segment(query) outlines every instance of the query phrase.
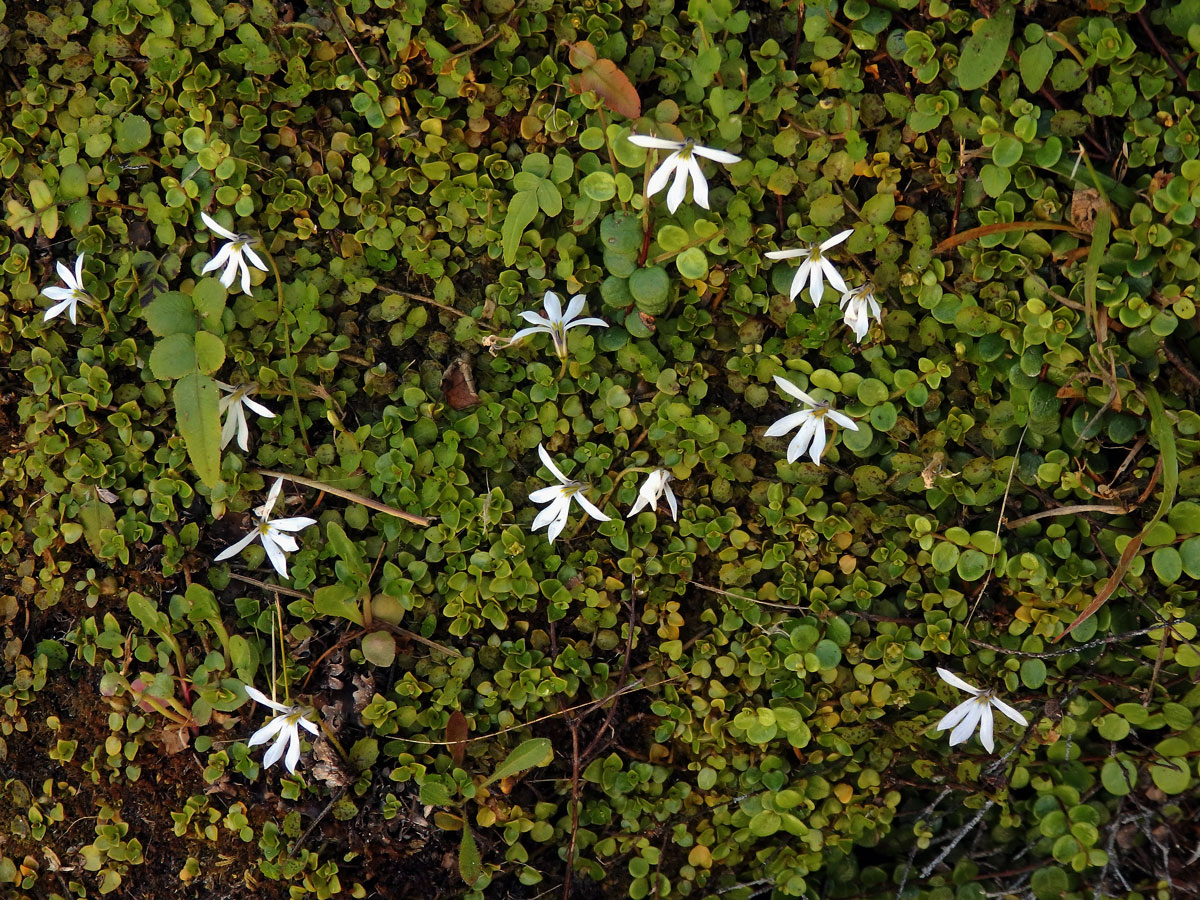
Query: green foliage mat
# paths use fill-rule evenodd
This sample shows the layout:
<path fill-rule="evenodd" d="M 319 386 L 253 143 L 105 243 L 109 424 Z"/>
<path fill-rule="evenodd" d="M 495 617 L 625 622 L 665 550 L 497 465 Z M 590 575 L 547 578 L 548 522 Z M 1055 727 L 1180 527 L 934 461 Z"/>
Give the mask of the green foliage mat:
<path fill-rule="evenodd" d="M 4 631 L 0 726 L 0 895 L 6 897 L 767 898 L 1195 897 L 1200 745 L 1196 581 L 1200 574 L 1200 344 L 1196 324 L 1200 2 L 1070 2 L 553 0 L 279 0 L 0 0 L 0 619 Z M 854 233 L 828 255 L 852 286 L 871 280 L 884 317 L 857 343 L 830 287 L 821 306 L 788 294 L 796 263 L 764 256 L 847 230 Z M 643 195 L 660 152 L 630 144 L 630 132 L 691 139 L 742 157 L 728 166 L 701 158 L 713 209 Z M 325 727 L 291 775 L 245 743 L 264 720 L 241 683 L 310 703 Z M 855 419 L 833 433 L 821 463 L 784 461 L 787 441 L 763 433 L 797 405 L 774 385 L 778 374 Z M 273 474 L 291 475 L 275 515 L 316 517 L 279 579 L 257 544 L 223 563 L 212 559 L 253 527 Z M 532 529 L 541 445 L 612 519 L 572 519 L 555 543 Z M 939 666 L 1015 706 L 1030 727 L 998 718 L 995 753 L 935 728 L 964 697 L 936 675 Z M 562 367 L 546 334 L 504 346 L 549 289 L 610 324 L 572 329 Z M 201 211 L 260 242 L 251 295 L 200 272 L 223 241 L 202 226 Z M 273 418 L 250 416 L 250 450 L 221 445 L 217 381 L 254 385 Z M 626 515 L 648 470 L 669 468 L 682 511 Z M 82 252 L 88 303 L 45 322 L 48 289 Z"/>

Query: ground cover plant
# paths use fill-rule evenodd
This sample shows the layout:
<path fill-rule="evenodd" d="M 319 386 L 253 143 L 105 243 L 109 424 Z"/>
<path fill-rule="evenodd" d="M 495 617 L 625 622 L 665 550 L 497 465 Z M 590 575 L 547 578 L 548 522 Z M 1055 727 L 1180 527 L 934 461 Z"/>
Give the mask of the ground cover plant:
<path fill-rule="evenodd" d="M 1200 339 L 1196 326 L 1200 2 L 1170 2 L 583 0 L 228 2 L 223 0 L 0 1 L 0 629 L 0 895 L 5 897 L 778 898 L 1188 897 L 1198 895 L 1200 471 Z"/>

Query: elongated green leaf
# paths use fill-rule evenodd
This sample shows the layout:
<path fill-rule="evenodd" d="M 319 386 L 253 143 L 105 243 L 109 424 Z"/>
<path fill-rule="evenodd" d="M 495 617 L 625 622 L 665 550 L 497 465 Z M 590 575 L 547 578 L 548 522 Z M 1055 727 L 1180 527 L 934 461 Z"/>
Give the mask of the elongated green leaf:
<path fill-rule="evenodd" d="M 349 538 L 342 527 L 337 522 L 331 521 L 326 525 L 326 533 L 329 544 L 334 551 L 351 570 L 364 581 L 370 573 L 370 567 L 365 561 L 356 543 Z"/>
<path fill-rule="evenodd" d="M 1012 36 L 1015 18 L 1015 6 L 1000 6 L 990 18 L 980 23 L 973 33 L 963 45 L 959 63 L 955 72 L 962 90 L 973 90 L 986 84 L 999 72 L 1007 53 Z"/>
<path fill-rule="evenodd" d="M 521 238 L 526 228 L 535 218 L 539 210 L 538 191 L 519 191 L 511 199 L 501 232 L 504 265 L 510 266 L 515 262 Z"/>
<path fill-rule="evenodd" d="M 321 615 L 338 617 L 347 619 L 358 625 L 363 625 L 363 617 L 356 601 L 356 591 L 347 585 L 339 584 L 332 584 L 317 589 L 313 595 L 313 607 Z"/>
<path fill-rule="evenodd" d="M 550 740 L 543 738 L 529 739 L 517 746 L 484 783 L 486 785 L 536 766 L 548 764 L 553 759 L 553 752 Z"/>
<path fill-rule="evenodd" d="M 93 554 L 99 558 L 104 544 L 101 530 L 114 530 L 116 526 L 115 515 L 111 507 L 94 496 L 80 505 L 79 512 L 80 521 L 86 541 Z"/>
<path fill-rule="evenodd" d="M 474 836 L 468 822 L 464 817 L 462 837 L 460 846 L 459 863 L 460 873 L 465 883 L 472 887 L 482 874 L 482 862 Z"/>
<path fill-rule="evenodd" d="M 206 486 L 213 487 L 220 483 L 220 438 L 219 391 L 214 381 L 208 376 L 193 373 L 182 377 L 177 383 L 173 392 L 178 428 L 187 448 L 188 454 L 199 477 Z"/>

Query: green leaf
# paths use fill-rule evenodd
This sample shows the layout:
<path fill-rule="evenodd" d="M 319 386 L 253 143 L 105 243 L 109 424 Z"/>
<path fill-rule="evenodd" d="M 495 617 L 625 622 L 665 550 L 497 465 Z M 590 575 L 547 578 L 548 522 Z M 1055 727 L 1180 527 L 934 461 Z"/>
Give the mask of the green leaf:
<path fill-rule="evenodd" d="M 374 631 L 363 637 L 362 644 L 362 652 L 367 661 L 382 668 L 388 668 L 394 663 L 396 655 L 396 645 L 394 637 L 388 631 Z"/>
<path fill-rule="evenodd" d="M 379 755 L 379 744 L 377 739 L 370 737 L 363 737 L 356 741 L 349 750 L 349 762 L 356 772 L 364 772 L 376 763 Z"/>
<path fill-rule="evenodd" d="M 510 202 L 501 231 L 501 241 L 504 265 L 510 266 L 515 263 L 520 242 L 526 228 L 534 219 L 539 211 L 538 195 L 536 191 L 520 191 L 515 194 Z"/>
<path fill-rule="evenodd" d="M 1101 737 L 1109 741 L 1119 741 L 1127 737 L 1130 731 L 1130 724 L 1126 719 L 1115 713 L 1110 713 L 1100 719 L 1097 726 L 1097 730 Z"/>
<path fill-rule="evenodd" d="M 537 193 L 538 203 L 541 209 L 546 215 L 551 217 L 556 216 L 561 212 L 563 207 L 562 196 L 557 187 L 550 180 L 543 180 L 538 186 Z"/>
<path fill-rule="evenodd" d="M 219 391 L 214 381 L 209 376 L 198 374 L 187 374 L 178 381 L 173 392 L 178 428 L 187 448 L 188 454 L 199 477 L 206 486 L 213 487 L 220 483 L 220 438 Z"/>
<path fill-rule="evenodd" d="M 459 865 L 461 877 L 468 886 L 473 886 L 482 875 L 482 862 L 473 833 L 468 822 L 464 817 L 459 857 Z"/>
<path fill-rule="evenodd" d="M 600 170 L 591 173 L 582 179 L 580 183 L 580 189 L 585 196 L 597 201 L 606 201 L 611 199 L 615 196 L 617 188 L 615 179 L 609 171 Z"/>
<path fill-rule="evenodd" d="M 53 205 L 54 201 L 53 194 L 47 185 L 46 182 L 40 179 L 34 179 L 29 182 L 28 187 L 30 193 L 30 197 L 35 210 L 39 212 Z"/>
<path fill-rule="evenodd" d="M 370 570 L 357 543 L 351 540 L 338 522 L 330 521 L 326 527 L 326 534 L 330 547 L 346 564 L 353 574 L 364 580 L 369 576 Z"/>
<path fill-rule="evenodd" d="M 626 212 L 614 212 L 601 219 L 600 234 L 602 243 L 606 250 L 625 255 L 636 255 L 641 248 L 643 237 L 641 225 L 634 214 Z M 686 231 L 680 247 L 687 243 Z"/>
<path fill-rule="evenodd" d="M 652 316 L 660 315 L 666 311 L 670 286 L 670 279 L 665 269 L 659 266 L 651 266 L 636 270 L 629 276 L 628 284 L 629 290 L 635 301 L 639 311 Z"/>
<path fill-rule="evenodd" d="M 434 780 L 428 780 L 421 784 L 419 792 L 419 798 L 422 804 L 432 806 L 447 806 L 452 805 L 453 799 L 449 790 L 444 783 Z"/>
<path fill-rule="evenodd" d="M 1047 41 L 1043 39 L 1027 47 L 1020 55 L 1018 65 L 1022 81 L 1029 92 L 1036 92 L 1040 90 L 1053 63 L 1054 57 L 1054 52 L 1048 45 Z"/>
<path fill-rule="evenodd" d="M 1156 548 L 1151 559 L 1151 564 L 1154 572 L 1161 582 L 1168 585 L 1176 583 L 1180 579 L 1183 569 L 1183 561 L 1179 552 L 1173 547 L 1168 546 Z"/>
<path fill-rule="evenodd" d="M 225 345 L 223 340 L 217 336 L 207 331 L 198 331 L 194 337 L 194 363 L 201 373 L 208 375 L 213 375 L 223 366 L 225 359 Z M 180 334 L 163 339 L 160 343 L 180 337 L 185 337 Z"/>
<path fill-rule="evenodd" d="M 225 331 L 222 321 L 228 295 L 227 289 L 215 278 L 201 278 L 192 290 L 190 299 L 193 307 L 200 320 L 200 327 L 219 335 Z"/>
<path fill-rule="evenodd" d="M 160 338 L 175 334 L 194 334 L 197 329 L 195 310 L 192 300 L 186 294 L 171 291 L 159 294 L 144 310 L 143 315 L 151 332 Z"/>
<path fill-rule="evenodd" d="M 197 367 L 196 348 L 192 336 L 179 333 L 169 335 L 161 339 L 154 345 L 149 358 L 149 366 L 155 378 L 166 380 L 175 380 L 195 372 Z"/>
<path fill-rule="evenodd" d="M 972 35 L 964 43 L 955 74 L 962 90 L 974 90 L 987 84 L 999 71 L 1007 54 L 1012 37 L 1016 11 L 1013 5 L 998 7 L 991 17 L 979 22 Z"/>
<path fill-rule="evenodd" d="M 533 767 L 545 765 L 553 760 L 553 751 L 551 741 L 544 738 L 536 738 L 525 741 L 516 747 L 483 784 L 485 786 Z"/>
<path fill-rule="evenodd" d="M 698 247 L 692 247 L 685 250 L 676 257 L 675 263 L 679 272 L 683 277 L 693 280 L 701 280 L 707 277 L 708 271 L 708 262 L 705 253 Z"/>
<path fill-rule="evenodd" d="M 125 153 L 132 153 L 146 147 L 150 142 L 152 134 L 150 123 L 143 115 L 127 114 L 120 119 L 115 126 L 116 144 L 118 151 Z"/>
<path fill-rule="evenodd" d="M 104 544 L 103 538 L 101 534 L 101 530 L 115 530 L 116 524 L 115 514 L 110 506 L 94 496 L 93 490 L 93 497 L 80 505 L 79 516 L 83 529 L 83 535 L 94 556 L 100 557 Z"/>
<path fill-rule="evenodd" d="M 1101 770 L 1101 781 L 1105 789 L 1114 796 L 1127 796 L 1132 790 L 1132 786 L 1136 785 L 1138 781 L 1137 769 L 1134 762 L 1123 756 L 1107 759 Z"/>
<path fill-rule="evenodd" d="M 862 206 L 861 213 L 863 219 L 873 225 L 884 225 L 891 221 L 895 212 L 895 199 L 893 195 L 889 193 L 878 193 L 869 198 Z"/>
<path fill-rule="evenodd" d="M 154 601 L 135 591 L 131 591 L 126 600 L 129 611 L 147 630 L 160 634 L 164 632 L 170 635 L 170 623 L 168 618 L 157 606 Z"/>
<path fill-rule="evenodd" d="M 1181 794 L 1188 789 L 1192 781 L 1188 758 L 1183 757 L 1174 757 L 1152 763 L 1149 770 L 1151 778 L 1157 787 L 1165 793 L 1171 795 Z"/>
<path fill-rule="evenodd" d="M 988 568 L 988 557 L 976 549 L 967 549 L 961 555 L 957 563 L 957 572 L 964 581 L 976 581 L 983 577 Z"/>
<path fill-rule="evenodd" d="M 313 606 L 317 613 L 321 615 L 344 618 L 361 626 L 363 622 L 362 614 L 356 601 L 357 591 L 351 587 L 340 583 L 322 587 L 315 590 L 313 594 Z"/>

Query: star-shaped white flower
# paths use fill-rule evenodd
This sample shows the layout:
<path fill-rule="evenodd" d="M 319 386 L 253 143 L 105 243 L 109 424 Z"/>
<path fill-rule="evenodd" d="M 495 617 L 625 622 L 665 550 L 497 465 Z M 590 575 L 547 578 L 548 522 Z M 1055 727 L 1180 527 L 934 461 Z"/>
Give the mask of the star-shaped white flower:
<path fill-rule="evenodd" d="M 804 288 L 805 281 L 808 280 L 810 298 L 815 306 L 819 306 L 824 290 L 824 279 L 828 280 L 830 286 L 839 291 L 846 291 L 847 287 L 845 281 L 832 263 L 823 254 L 844 241 L 853 233 L 853 229 L 847 229 L 819 244 L 809 244 L 793 250 L 770 251 L 765 254 L 768 258 L 777 260 L 800 257 L 805 257 L 795 274 L 790 290 L 790 299 L 794 301 Z"/>
<path fill-rule="evenodd" d="M 294 772 L 300 756 L 301 746 L 299 728 L 303 727 L 314 735 L 318 734 L 318 726 L 306 717 L 312 712 L 311 708 L 280 704 L 272 700 L 252 686 L 245 685 L 246 694 L 257 702 L 279 713 L 254 733 L 248 742 L 249 746 L 258 746 L 274 738 L 274 742 L 263 757 L 262 768 L 268 768 L 282 757 L 286 768 L 290 773 Z"/>
<path fill-rule="evenodd" d="M 873 316 L 876 321 L 880 321 L 881 309 L 874 296 L 873 287 L 869 281 L 862 285 L 846 290 L 841 297 L 840 304 L 844 317 L 844 324 L 852 330 L 860 343 L 870 329 L 870 320 Z"/>
<path fill-rule="evenodd" d="M 652 512 L 656 512 L 659 499 L 665 494 L 673 519 L 677 521 L 678 515 L 677 501 L 669 483 L 672 478 L 671 472 L 664 468 L 658 468 L 649 474 L 639 490 L 638 499 L 627 515 L 627 518 L 634 516 L 643 509 L 648 509 Z"/>
<path fill-rule="evenodd" d="M 255 514 L 259 516 L 259 522 L 250 533 L 215 557 L 215 561 L 220 561 L 238 554 L 256 538 L 260 538 L 269 560 L 280 575 L 287 577 L 285 553 L 298 551 L 299 546 L 294 536 L 286 532 L 295 532 L 315 524 L 317 520 L 305 516 L 270 520 L 268 518 L 276 503 L 282 488 L 283 478 L 277 478 L 271 488 L 266 503 L 254 510 Z"/>
<path fill-rule="evenodd" d="M 819 403 L 788 380 L 776 374 L 775 381 L 780 388 L 809 407 L 785 416 L 771 425 L 764 434 L 768 437 L 780 437 L 795 428 L 800 429 L 788 445 L 787 462 L 794 462 L 808 449 L 814 463 L 820 466 L 820 458 L 826 445 L 825 418 L 830 418 L 836 423 L 854 431 L 858 431 L 858 425 L 847 416 L 831 408 L 828 403 Z"/>
<path fill-rule="evenodd" d="M 698 145 L 691 139 L 678 141 L 643 135 L 630 134 L 627 139 L 635 145 L 646 148 L 674 151 L 663 161 L 651 176 L 646 186 L 646 199 L 650 198 L 665 186 L 673 173 L 675 177 L 667 197 L 667 205 L 670 212 L 674 213 L 684 200 L 689 179 L 693 186 L 693 199 L 702 208 L 709 209 L 707 181 L 695 157 L 700 156 L 728 165 L 739 162 L 742 158 L 731 153 Z"/>
<path fill-rule="evenodd" d="M 566 330 L 583 325 L 590 325 L 600 327 L 608 327 L 608 323 L 598 318 L 577 318 L 582 311 L 586 299 L 584 295 L 575 295 L 571 300 L 564 315 L 559 296 L 551 291 L 546 291 L 544 298 L 545 317 L 531 311 L 522 311 L 519 316 L 534 325 L 517 331 L 508 341 L 509 346 L 530 335 L 543 332 L 551 335 L 554 343 L 557 356 L 564 361 L 568 355 Z"/>
<path fill-rule="evenodd" d="M 79 303 L 90 304 L 93 300 L 83 287 L 82 274 L 85 254 L 81 252 L 75 262 L 74 273 L 60 261 L 56 263 L 57 272 L 67 287 L 47 287 L 41 292 L 54 301 L 58 301 L 44 312 L 44 321 L 49 321 L 66 310 L 72 325 L 77 323 L 77 307 Z"/>
<path fill-rule="evenodd" d="M 249 384 L 234 386 L 217 381 L 217 386 L 230 394 L 219 399 L 219 412 L 225 416 L 222 428 L 221 449 L 225 449 L 236 432 L 239 445 L 244 452 L 248 452 L 249 429 L 245 412 L 247 408 L 262 417 L 273 418 L 277 415 L 249 397 L 257 390 L 257 385 Z"/>
<path fill-rule="evenodd" d="M 265 273 L 269 269 L 251 247 L 258 241 L 252 235 L 235 233 L 225 228 L 205 212 L 201 212 L 201 218 L 208 229 L 227 241 L 201 270 L 201 274 L 206 274 L 224 265 L 224 270 L 218 278 L 227 289 L 232 285 L 239 270 L 241 274 L 241 290 L 248 295 L 252 294 L 249 268 L 246 260 Z"/>
<path fill-rule="evenodd" d="M 543 446 L 539 445 L 538 452 L 542 462 L 561 483 L 538 489 L 529 494 L 530 500 L 538 504 L 545 503 L 549 504 L 537 514 L 531 526 L 533 531 L 548 525 L 547 536 L 550 541 L 554 541 L 563 530 L 568 520 L 571 498 L 576 499 L 589 516 L 600 521 L 609 521 L 610 517 L 606 515 L 585 496 L 586 484 L 568 480 L 557 467 Z"/>
<path fill-rule="evenodd" d="M 966 742 L 978 724 L 980 740 L 987 751 L 993 751 L 993 707 L 1020 725 L 1027 726 L 1028 722 L 1020 712 L 997 698 L 993 690 L 984 690 L 977 688 L 945 669 L 938 667 L 937 672 L 942 680 L 956 688 L 972 695 L 969 699 L 961 703 L 944 716 L 935 728 L 939 731 L 952 729 L 950 736 L 951 746 Z"/>

